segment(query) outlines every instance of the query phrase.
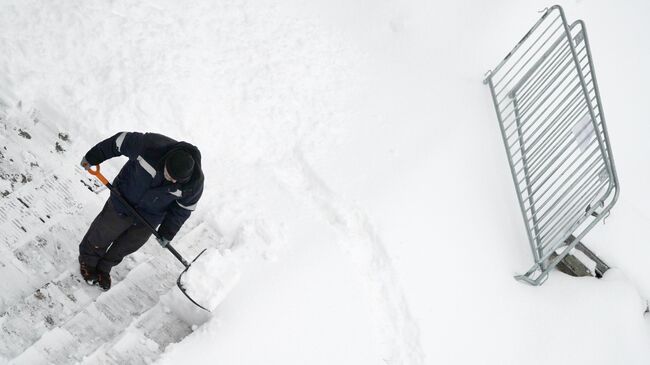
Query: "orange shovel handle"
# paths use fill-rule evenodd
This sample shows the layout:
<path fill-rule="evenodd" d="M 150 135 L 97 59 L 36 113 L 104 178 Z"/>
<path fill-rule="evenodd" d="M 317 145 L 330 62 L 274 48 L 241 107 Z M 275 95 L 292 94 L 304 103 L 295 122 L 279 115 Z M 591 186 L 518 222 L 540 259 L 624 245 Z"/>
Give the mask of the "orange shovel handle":
<path fill-rule="evenodd" d="M 90 174 L 95 176 L 106 186 L 108 186 L 109 182 L 103 175 L 100 171 L 100 165 L 96 165 L 96 170 L 93 170 L 91 166 L 88 170 L 87 170 Z"/>

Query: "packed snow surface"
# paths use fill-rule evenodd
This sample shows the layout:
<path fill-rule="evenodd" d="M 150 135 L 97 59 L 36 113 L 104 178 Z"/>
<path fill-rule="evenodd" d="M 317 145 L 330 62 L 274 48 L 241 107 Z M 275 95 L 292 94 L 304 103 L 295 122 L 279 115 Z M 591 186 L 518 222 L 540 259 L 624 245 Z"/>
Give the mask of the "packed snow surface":
<path fill-rule="evenodd" d="M 649 166 L 647 111 L 650 57 L 647 1 L 569 1 L 562 5 L 570 19 L 585 19 L 622 190 L 621 199 L 608 218 L 583 241 L 613 267 L 602 280 L 570 277 L 554 272 L 542 287 L 525 286 L 511 278 L 531 266 L 531 258 L 488 89 L 481 81 L 485 72 L 496 65 L 535 22 L 548 2 L 507 0 L 450 2 L 414 0 L 396 2 L 268 0 L 193 1 L 7 0 L 0 1 L 0 146 L 2 234 L 1 259 L 0 363 L 321 364 L 650 364 L 650 322 L 644 314 L 650 294 L 650 249 L 647 243 Z M 114 270 L 115 285 L 107 294 L 78 283 L 74 250 L 107 196 L 76 165 L 93 144 L 120 131 L 155 131 L 199 146 L 207 182 L 203 199 L 172 244 L 188 259 L 208 247 L 205 259 L 187 272 L 188 287 L 215 310 L 200 314 L 173 286 L 183 267 L 152 241 Z M 119 157 L 101 165 L 109 180 L 125 161 Z"/>

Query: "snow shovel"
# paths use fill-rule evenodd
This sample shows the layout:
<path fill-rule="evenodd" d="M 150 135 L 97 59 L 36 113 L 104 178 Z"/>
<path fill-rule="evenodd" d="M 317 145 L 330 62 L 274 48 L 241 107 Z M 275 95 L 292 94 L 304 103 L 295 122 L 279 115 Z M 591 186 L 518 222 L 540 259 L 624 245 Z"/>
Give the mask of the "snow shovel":
<path fill-rule="evenodd" d="M 148 228 L 156 238 L 160 239 L 161 237 L 157 230 L 129 204 L 119 191 L 113 187 L 110 183 L 100 172 L 100 166 L 96 164 L 96 171 L 89 167 L 88 172 L 92 175 L 96 176 L 101 182 L 105 186 L 118 198 L 123 205 L 127 207 L 132 216 L 136 218 Z M 177 285 L 180 290 L 193 304 L 206 311 L 211 312 L 203 306 L 197 303 L 187 292 L 181 281 L 181 279 L 191 266 L 206 250 L 205 248 L 189 263 L 173 248 L 171 244 L 168 244 L 164 247 L 170 252 L 182 263 L 185 268 L 179 276 L 177 280 Z"/>

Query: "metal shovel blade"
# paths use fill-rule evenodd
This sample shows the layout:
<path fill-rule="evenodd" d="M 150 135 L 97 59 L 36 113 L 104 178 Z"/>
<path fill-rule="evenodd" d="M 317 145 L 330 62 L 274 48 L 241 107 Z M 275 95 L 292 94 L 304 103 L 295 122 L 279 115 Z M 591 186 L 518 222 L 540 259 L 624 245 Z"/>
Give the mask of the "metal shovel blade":
<path fill-rule="evenodd" d="M 179 276 L 177 280 L 177 285 L 181 292 L 194 304 L 198 307 L 208 312 L 210 312 L 211 311 L 207 309 L 203 306 L 198 303 L 187 293 L 186 289 L 183 285 L 181 280 L 184 274 L 188 271 L 191 266 L 207 249 L 203 249 L 190 263 L 182 272 Z"/>

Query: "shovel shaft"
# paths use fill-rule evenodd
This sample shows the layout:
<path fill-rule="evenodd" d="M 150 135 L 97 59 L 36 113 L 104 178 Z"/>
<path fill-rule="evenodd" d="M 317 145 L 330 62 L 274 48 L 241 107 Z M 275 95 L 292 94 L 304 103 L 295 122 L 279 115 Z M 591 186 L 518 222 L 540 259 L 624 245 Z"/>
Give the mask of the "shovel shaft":
<path fill-rule="evenodd" d="M 170 245 L 172 244 L 168 244 L 164 247 L 166 248 L 184 265 L 186 269 L 189 268 L 190 264 Z"/>

